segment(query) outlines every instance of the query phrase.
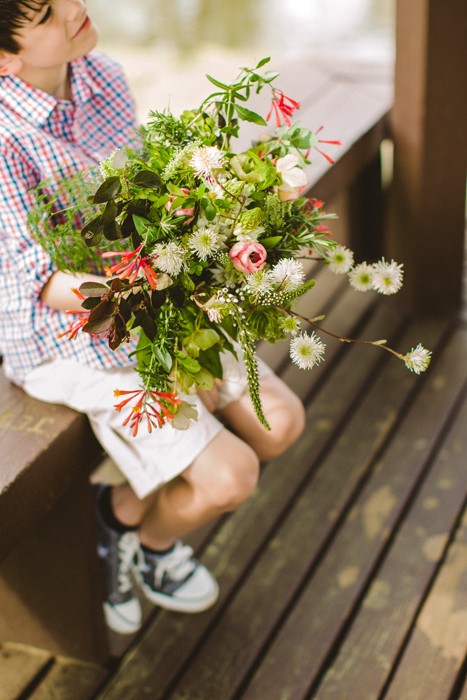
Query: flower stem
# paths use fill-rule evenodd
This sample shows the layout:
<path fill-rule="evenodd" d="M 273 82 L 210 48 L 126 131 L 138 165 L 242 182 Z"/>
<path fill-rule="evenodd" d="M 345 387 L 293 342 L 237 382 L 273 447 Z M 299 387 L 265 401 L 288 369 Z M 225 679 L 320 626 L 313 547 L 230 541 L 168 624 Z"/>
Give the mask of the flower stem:
<path fill-rule="evenodd" d="M 374 341 L 363 339 L 342 337 L 318 325 L 314 319 L 311 319 L 291 310 L 287 310 L 288 314 L 308 323 L 318 331 L 330 336 L 343 343 L 356 343 L 380 347 L 393 355 L 399 359 L 405 361 L 405 356 L 386 345 L 386 340 L 380 340 Z"/>

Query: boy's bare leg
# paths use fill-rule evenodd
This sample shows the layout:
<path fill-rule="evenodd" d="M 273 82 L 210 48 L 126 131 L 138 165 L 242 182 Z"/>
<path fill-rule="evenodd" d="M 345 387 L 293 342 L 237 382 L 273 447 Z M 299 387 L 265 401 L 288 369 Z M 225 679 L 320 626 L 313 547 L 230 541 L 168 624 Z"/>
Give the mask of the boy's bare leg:
<path fill-rule="evenodd" d="M 225 512 L 235 509 L 251 494 L 256 485 L 259 472 L 259 461 L 253 450 L 240 439 L 224 428 L 184 472 L 182 476 L 176 478 L 162 487 L 154 494 L 142 500 L 138 500 L 127 484 L 113 488 L 112 500 L 115 516 L 122 522 L 128 525 L 140 524 L 139 534 L 142 544 L 152 549 L 159 550 L 169 549 L 178 537 L 193 531 Z"/>
<path fill-rule="evenodd" d="M 224 429 L 211 442 L 180 477 L 176 478 L 143 500 L 138 500 L 128 485 L 114 487 L 112 495 L 112 503 L 116 517 L 127 525 L 141 524 L 139 532 L 142 544 L 152 549 L 161 550 L 169 548 L 177 538 L 195 530 L 221 514 L 235 509 L 251 494 L 256 485 L 259 472 L 259 460 L 271 459 L 284 451 L 297 439 L 304 427 L 304 412 L 302 404 L 292 391 L 275 375 L 270 375 L 261 381 L 261 393 L 264 411 L 271 426 L 270 432 L 261 425 L 255 414 L 248 393 L 226 407 L 221 412 L 239 437 Z"/>
<path fill-rule="evenodd" d="M 247 443 L 251 446 L 261 461 L 269 460 L 281 454 L 296 441 L 304 429 L 305 421 L 305 415 L 303 405 L 298 397 L 280 378 L 273 374 L 262 379 L 260 383 L 260 392 L 263 409 L 270 426 L 271 430 L 267 430 L 259 422 L 254 411 L 248 392 L 244 393 L 238 401 L 229 404 L 219 412 L 237 434 Z"/>

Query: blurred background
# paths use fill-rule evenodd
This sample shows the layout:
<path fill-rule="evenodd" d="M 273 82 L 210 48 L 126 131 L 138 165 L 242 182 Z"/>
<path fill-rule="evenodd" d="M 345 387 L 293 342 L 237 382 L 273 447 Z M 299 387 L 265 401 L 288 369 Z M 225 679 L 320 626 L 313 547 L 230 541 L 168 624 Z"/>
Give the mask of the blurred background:
<path fill-rule="evenodd" d="M 88 0 L 89 11 L 100 30 L 100 48 L 116 58 L 123 66 L 137 100 L 139 119 L 144 121 L 150 109 L 169 108 L 176 113 L 197 103 L 212 91 L 204 76 L 208 72 L 216 77 L 231 81 L 240 66 L 252 64 L 264 56 L 271 56 L 271 68 L 278 69 L 285 60 L 305 54 L 344 62 L 348 60 L 365 64 L 391 63 L 394 55 L 393 26 L 396 0 L 133 0 Z"/>

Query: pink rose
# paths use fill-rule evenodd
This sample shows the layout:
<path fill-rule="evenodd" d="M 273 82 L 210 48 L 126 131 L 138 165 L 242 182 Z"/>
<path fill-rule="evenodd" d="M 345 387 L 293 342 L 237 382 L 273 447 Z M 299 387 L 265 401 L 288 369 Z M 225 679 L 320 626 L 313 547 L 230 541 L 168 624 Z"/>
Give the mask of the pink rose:
<path fill-rule="evenodd" d="M 229 255 L 235 268 L 242 273 L 249 274 L 260 270 L 265 266 L 266 262 L 267 252 L 263 245 L 257 242 L 241 241 L 234 244 L 230 250 Z"/>
<path fill-rule="evenodd" d="M 192 207 L 184 208 L 180 207 L 175 209 L 172 213 L 176 216 L 185 216 L 190 217 L 183 224 L 188 224 L 192 222 L 194 217 L 195 212 L 195 208 L 193 205 Z M 176 197 L 175 195 L 171 194 L 169 199 L 164 206 L 167 211 L 171 211 L 172 207 L 172 203 Z M 189 195 L 191 191 L 187 188 L 181 188 L 185 195 Z"/>

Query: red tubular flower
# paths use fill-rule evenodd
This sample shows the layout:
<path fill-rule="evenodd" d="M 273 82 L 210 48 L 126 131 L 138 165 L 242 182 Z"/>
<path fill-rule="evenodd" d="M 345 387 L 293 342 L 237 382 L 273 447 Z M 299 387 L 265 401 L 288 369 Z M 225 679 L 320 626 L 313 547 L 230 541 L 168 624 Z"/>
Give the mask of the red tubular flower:
<path fill-rule="evenodd" d="M 135 399 L 137 399 L 136 403 L 131 407 L 131 411 L 122 423 L 123 427 L 129 424 L 134 438 L 137 435 L 140 424 L 145 417 L 148 432 L 151 433 L 153 428 L 162 428 L 165 423 L 170 421 L 175 415 L 175 408 L 183 402 L 172 392 L 159 392 L 151 389 L 133 390 L 121 390 L 115 389 L 114 394 L 116 397 L 125 395 L 127 397 L 113 407 L 120 412 L 125 406 Z"/>
<path fill-rule="evenodd" d="M 290 117 L 292 117 L 295 110 L 300 109 L 300 103 L 293 99 L 287 96 L 280 90 L 274 88 L 272 91 L 272 97 L 271 106 L 266 119 L 268 121 L 274 112 L 277 127 L 281 126 L 283 120 L 287 126 L 291 125 Z"/>
<path fill-rule="evenodd" d="M 335 161 L 328 154 L 324 153 L 321 149 L 314 145 L 315 150 L 321 155 L 332 165 Z M 343 143 L 339 140 L 328 140 L 318 139 L 318 143 L 328 144 L 333 145 L 340 145 Z M 316 130 L 315 135 L 317 135 L 324 128 L 321 126 Z"/>
<path fill-rule="evenodd" d="M 107 258 L 121 256 L 121 261 L 105 269 L 108 276 L 116 275 L 120 279 L 127 279 L 131 284 L 134 283 L 141 270 L 153 291 L 157 286 L 157 274 L 148 262 L 148 258 L 140 254 L 143 248 L 143 244 L 140 244 L 135 250 L 127 252 L 123 251 L 109 251 L 102 253 L 102 257 Z"/>
<path fill-rule="evenodd" d="M 90 311 L 82 311 L 66 311 L 67 314 L 71 314 L 81 316 L 81 317 L 72 321 L 66 331 L 63 332 L 57 335 L 57 338 L 61 339 L 61 338 L 68 335 L 68 340 L 74 340 L 77 336 L 82 327 L 88 323 Z"/>

